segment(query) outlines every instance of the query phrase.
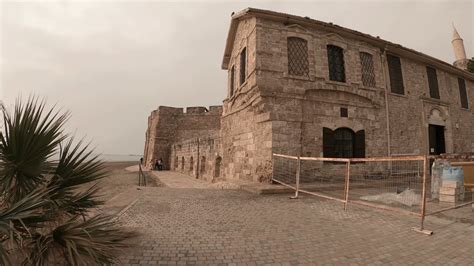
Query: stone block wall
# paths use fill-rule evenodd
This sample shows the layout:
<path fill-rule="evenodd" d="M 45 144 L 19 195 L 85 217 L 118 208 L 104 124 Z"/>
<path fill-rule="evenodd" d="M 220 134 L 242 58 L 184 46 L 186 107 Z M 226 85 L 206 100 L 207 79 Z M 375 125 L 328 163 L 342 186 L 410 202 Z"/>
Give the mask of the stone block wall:
<path fill-rule="evenodd" d="M 218 136 L 210 137 L 195 138 L 184 141 L 179 141 L 171 145 L 171 170 L 183 173 L 191 176 L 195 178 L 213 182 L 223 178 L 222 155 L 222 148 L 220 140 Z"/>
<path fill-rule="evenodd" d="M 160 106 L 158 109 L 152 112 L 148 119 L 148 127 L 146 133 L 146 139 L 144 155 L 145 164 L 150 167 L 157 160 L 161 158 L 164 163 L 164 169 L 171 169 L 172 164 L 171 157 L 172 153 L 171 146 L 175 143 L 195 138 L 202 138 L 219 135 L 220 125 L 220 120 L 222 113 L 222 106 L 212 106 L 208 109 L 204 107 L 187 107 L 185 113 L 183 108 L 179 108 Z"/>
<path fill-rule="evenodd" d="M 356 131 L 365 130 L 365 157 L 427 154 L 429 146 L 428 129 L 429 124 L 445 126 L 446 151 L 450 153 L 474 152 L 474 79 L 465 78 L 470 107 L 466 109 L 461 108 L 457 76 L 450 68 L 437 69 L 440 99 L 430 98 L 425 62 L 434 61 L 427 57 L 420 61 L 408 58 L 406 50 L 357 32 L 348 33 L 340 27 L 322 23 L 312 23 L 307 19 L 299 22 L 281 14 L 257 15 L 251 13 L 238 17 L 231 28 L 235 35 L 229 35 L 232 47 L 226 46 L 225 59 L 228 75 L 227 94 L 222 107 L 188 107 L 185 113 L 182 108 L 161 107 L 150 115 L 146 136 L 145 159 L 148 163 L 158 158 L 165 158 L 165 167 L 207 180 L 215 180 L 219 178 L 264 181 L 270 179 L 272 153 L 318 157 L 323 156 L 323 128 L 337 129 L 343 127 Z M 309 73 L 306 77 L 289 75 L 287 37 L 298 37 L 307 41 Z M 345 82 L 330 81 L 329 76 L 327 45 L 335 45 L 343 48 L 345 76 Z M 401 60 L 405 95 L 390 93 L 390 82 L 386 57 L 387 53 L 399 56 Z M 375 86 L 366 87 L 361 80 L 362 69 L 360 59 L 360 52 L 371 54 L 373 59 Z M 240 54 L 246 49 L 245 82 L 240 83 Z M 342 117 L 341 108 L 347 109 L 348 117 Z M 233 83 L 231 79 L 231 68 L 235 70 Z"/>

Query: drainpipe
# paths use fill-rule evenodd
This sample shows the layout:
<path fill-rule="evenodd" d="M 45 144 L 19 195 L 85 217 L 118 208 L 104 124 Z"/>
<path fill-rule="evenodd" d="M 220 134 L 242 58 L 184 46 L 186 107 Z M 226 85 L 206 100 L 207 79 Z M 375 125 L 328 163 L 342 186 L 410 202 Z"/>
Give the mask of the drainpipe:
<path fill-rule="evenodd" d="M 389 113 L 388 94 L 389 86 L 387 78 L 387 74 L 385 65 L 386 61 L 386 47 L 384 47 L 382 56 L 381 57 L 381 63 L 383 72 L 383 76 L 385 84 L 385 113 L 386 117 L 387 143 L 387 156 L 391 156 L 391 139 L 390 126 Z"/>

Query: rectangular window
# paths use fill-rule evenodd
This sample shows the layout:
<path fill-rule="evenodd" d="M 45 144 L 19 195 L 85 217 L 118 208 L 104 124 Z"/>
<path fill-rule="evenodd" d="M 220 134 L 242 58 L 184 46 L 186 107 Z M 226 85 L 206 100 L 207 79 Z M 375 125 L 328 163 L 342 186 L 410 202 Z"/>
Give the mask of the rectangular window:
<path fill-rule="evenodd" d="M 329 79 L 333 81 L 345 82 L 345 75 L 344 60 L 343 49 L 340 47 L 332 45 L 328 45 L 327 48 L 328 63 L 329 71 Z"/>
<path fill-rule="evenodd" d="M 375 79 L 374 66 L 373 61 L 373 57 L 370 53 L 361 52 L 360 54 L 360 58 L 362 78 L 362 82 L 364 86 L 369 87 L 375 87 L 376 83 Z"/>
<path fill-rule="evenodd" d="M 340 117 L 348 117 L 348 108 L 342 107 L 340 109 Z"/>
<path fill-rule="evenodd" d="M 466 88 L 465 81 L 464 79 L 460 78 L 458 78 L 459 91 L 460 95 L 461 105 L 462 108 L 468 109 L 469 107 L 468 101 Z"/>
<path fill-rule="evenodd" d="M 428 79 L 429 88 L 430 92 L 430 97 L 436 99 L 440 99 L 439 90 L 438 84 L 437 73 L 435 69 L 431 67 L 426 67 Z"/>
<path fill-rule="evenodd" d="M 307 41 L 303 39 L 295 37 L 288 37 L 287 40 L 288 62 L 288 74 L 298 76 L 308 76 L 309 74 L 308 49 L 307 46 Z"/>
<path fill-rule="evenodd" d="M 387 55 L 387 62 L 389 70 L 390 82 L 391 92 L 393 93 L 402 94 L 403 96 L 404 92 L 403 77 L 402 72 L 400 58 L 392 55 Z"/>
<path fill-rule="evenodd" d="M 241 85 L 245 82 L 246 78 L 246 48 L 244 48 L 240 54 L 240 85 Z"/>
<path fill-rule="evenodd" d="M 234 92 L 234 87 L 235 83 L 234 85 L 235 75 L 235 68 L 236 67 L 232 66 L 230 76 L 230 96 L 233 96 Z"/>

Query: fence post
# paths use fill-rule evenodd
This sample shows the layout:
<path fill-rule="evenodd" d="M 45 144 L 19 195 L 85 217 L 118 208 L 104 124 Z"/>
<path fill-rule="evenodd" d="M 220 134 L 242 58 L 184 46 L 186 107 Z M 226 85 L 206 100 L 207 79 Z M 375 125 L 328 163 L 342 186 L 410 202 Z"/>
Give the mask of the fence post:
<path fill-rule="evenodd" d="M 139 164 L 139 168 L 138 179 L 138 186 L 142 185 L 141 184 L 141 164 Z"/>
<path fill-rule="evenodd" d="M 296 186 L 295 194 L 296 195 L 290 198 L 295 199 L 299 198 L 298 197 L 299 189 L 300 180 L 301 164 L 300 156 L 298 156 L 297 159 L 296 180 L 296 183 L 295 188 Z"/>
<path fill-rule="evenodd" d="M 345 182 L 345 196 L 344 209 L 346 212 L 347 208 L 348 201 L 349 195 L 349 187 L 350 181 L 349 183 L 350 175 L 350 160 L 348 160 L 346 164 Z"/>
<path fill-rule="evenodd" d="M 434 232 L 427 230 L 424 229 L 424 223 L 426 212 L 426 207 L 427 187 L 428 183 L 427 181 L 429 169 L 428 168 L 428 156 L 424 156 L 423 163 L 423 177 L 422 198 L 421 206 L 420 221 L 420 229 L 414 228 L 415 231 L 425 234 L 430 235 L 434 234 L 432 233 Z"/>

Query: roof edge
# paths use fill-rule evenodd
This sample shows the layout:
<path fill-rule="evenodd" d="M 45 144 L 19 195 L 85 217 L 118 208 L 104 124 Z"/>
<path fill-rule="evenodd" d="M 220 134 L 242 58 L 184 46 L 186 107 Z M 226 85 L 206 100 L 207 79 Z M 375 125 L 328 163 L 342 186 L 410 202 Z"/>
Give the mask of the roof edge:
<path fill-rule="evenodd" d="M 420 62 L 439 67 L 439 68 L 451 73 L 462 76 L 474 82 L 474 74 L 456 67 L 455 66 L 444 61 L 428 55 L 392 42 L 388 41 L 354 30 L 333 24 L 309 18 L 267 10 L 248 7 L 232 15 L 231 19 L 231 23 L 228 34 L 223 58 L 221 68 L 227 70 L 233 46 L 233 40 L 234 40 L 238 23 L 238 20 L 247 15 L 252 15 L 269 19 L 292 21 L 312 27 L 328 28 L 336 33 L 347 36 L 354 39 L 358 39 L 369 43 L 375 46 L 388 51 L 396 55 L 404 56 L 404 57 L 412 59 L 416 62 Z"/>

